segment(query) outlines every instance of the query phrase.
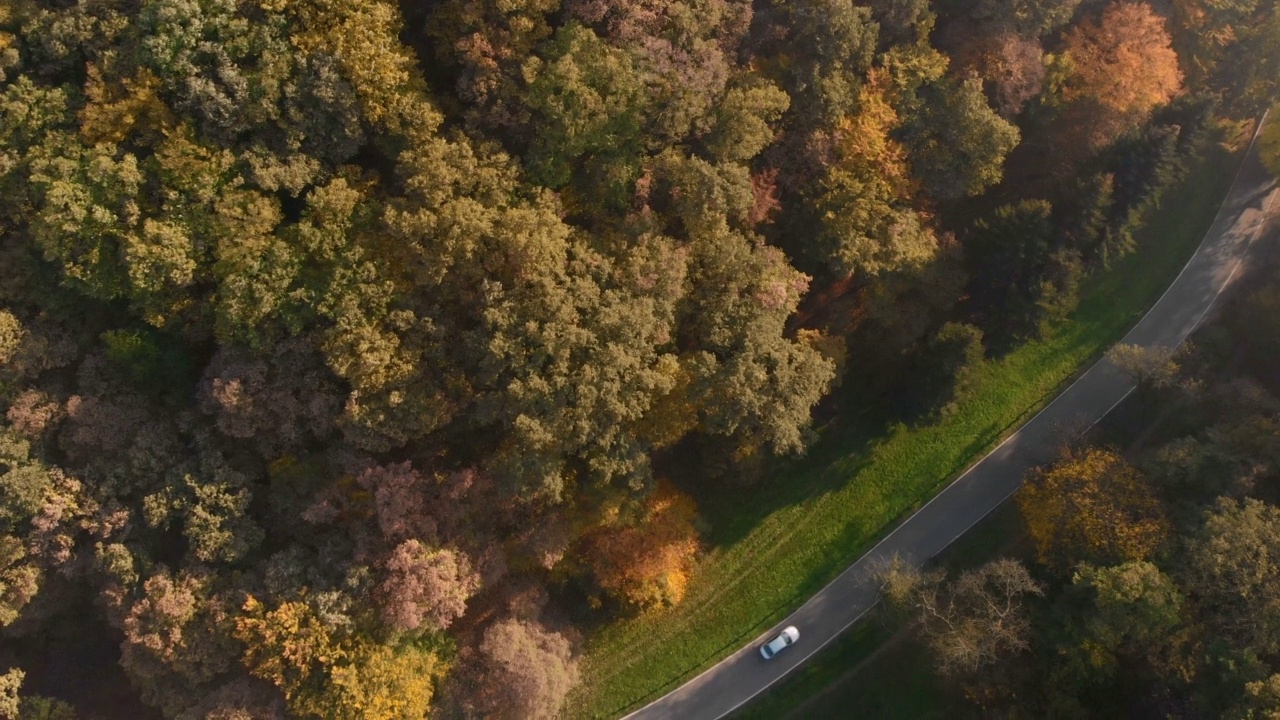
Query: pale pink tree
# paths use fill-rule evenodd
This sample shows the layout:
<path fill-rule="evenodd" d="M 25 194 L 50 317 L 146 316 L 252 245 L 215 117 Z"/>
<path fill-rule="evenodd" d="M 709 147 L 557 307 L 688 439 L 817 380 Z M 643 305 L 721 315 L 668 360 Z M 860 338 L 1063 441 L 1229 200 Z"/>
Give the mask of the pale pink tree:
<path fill-rule="evenodd" d="M 145 701 L 161 708 L 169 716 L 177 716 L 214 687 L 214 683 L 235 665 L 238 648 L 229 631 L 231 620 L 226 603 L 214 592 L 212 576 L 198 572 L 170 573 L 163 567 L 143 584 L 141 594 L 132 604 L 123 620 L 123 640 L 121 646 L 121 664 L 139 689 Z"/>
<path fill-rule="evenodd" d="M 310 440 L 323 438 L 331 432 L 342 407 L 342 394 L 332 376 L 312 346 L 302 339 L 296 338 L 277 344 L 268 355 L 257 355 L 242 349 L 222 348 L 206 369 L 198 396 L 201 408 L 215 418 L 220 431 L 233 438 L 252 439 L 268 457 L 295 450 Z"/>
<path fill-rule="evenodd" d="M 564 636 L 546 629 L 536 622 L 507 619 L 491 624 L 484 633 L 479 649 L 480 672 L 475 680 L 473 708 L 489 718 L 548 718 L 557 716 L 568 693 L 579 680 L 579 671 L 568 641 Z"/>
<path fill-rule="evenodd" d="M 391 626 L 403 631 L 413 631 L 424 627 L 442 631 L 465 612 L 468 599 L 480 588 L 480 577 L 472 570 L 470 561 L 465 554 L 451 549 L 429 549 L 417 540 L 409 540 L 398 545 L 386 563 L 386 575 L 380 587 L 380 595 L 383 618 Z"/>
<path fill-rule="evenodd" d="M 29 389 L 19 393 L 6 412 L 6 418 L 12 428 L 25 437 L 32 440 L 38 439 L 65 417 L 65 411 L 61 403 L 47 394 L 36 389 Z"/>

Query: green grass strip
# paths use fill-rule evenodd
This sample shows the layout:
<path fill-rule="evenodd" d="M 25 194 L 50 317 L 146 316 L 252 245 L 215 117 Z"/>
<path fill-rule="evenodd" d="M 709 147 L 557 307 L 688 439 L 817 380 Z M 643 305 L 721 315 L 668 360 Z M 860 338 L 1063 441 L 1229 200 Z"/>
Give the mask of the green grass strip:
<path fill-rule="evenodd" d="M 1088 279 L 1082 290 L 1080 306 L 1069 320 L 1043 337 L 979 368 L 971 395 L 946 417 L 918 427 L 897 426 L 869 434 L 847 422 L 826 433 L 806 457 L 777 465 L 770 478 L 754 488 L 699 499 L 704 516 L 713 523 L 707 552 L 681 606 L 609 623 L 589 634 L 580 685 L 567 702 L 565 714 L 571 718 L 619 716 L 661 696 L 725 656 L 797 607 L 884 535 L 891 523 L 915 509 L 1055 395 L 1059 388 L 1127 331 L 1171 282 L 1206 233 L 1231 182 L 1240 157 L 1214 144 L 1192 166 L 1186 180 L 1171 189 L 1139 234 L 1138 251 Z"/>
<path fill-rule="evenodd" d="M 734 720 L 803 720 L 807 718 L 843 717 L 850 707 L 858 707 L 860 716 L 878 718 L 946 718 L 946 695 L 940 691 L 937 675 L 920 670 L 932 662 L 925 651 L 905 633 L 896 635 L 873 615 L 859 623 L 786 678 L 733 714 Z M 932 564 L 953 577 L 997 557 L 1013 557 L 1030 563 L 1034 554 L 1015 504 L 1005 504 L 940 554 Z"/>

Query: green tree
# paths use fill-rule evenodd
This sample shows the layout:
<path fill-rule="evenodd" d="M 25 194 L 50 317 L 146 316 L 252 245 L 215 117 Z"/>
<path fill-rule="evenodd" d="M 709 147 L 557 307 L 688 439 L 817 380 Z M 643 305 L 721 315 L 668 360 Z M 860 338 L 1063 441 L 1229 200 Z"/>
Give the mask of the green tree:
<path fill-rule="evenodd" d="M 971 5 L 970 13 L 972 17 L 991 23 L 1000 25 L 1024 36 L 1033 37 L 1043 35 L 1070 22 L 1081 0 L 979 0 Z"/>
<path fill-rule="evenodd" d="M 528 127 L 531 113 L 521 98 L 523 85 L 522 63 L 532 55 L 535 48 L 554 32 L 548 17 L 562 7 L 560 0 L 530 0 L 520 3 L 488 1 L 484 2 L 465 2 L 461 0 L 446 0 L 426 15 L 426 30 L 432 40 L 436 56 L 443 63 L 456 68 L 457 95 L 466 105 L 465 115 L 470 126 L 497 133 L 515 133 Z"/>
<path fill-rule="evenodd" d="M 921 180 L 927 192 L 939 200 L 948 201 L 979 194 L 986 188 L 999 182 L 1003 176 L 1004 159 L 1020 140 L 1018 128 L 998 115 L 988 104 L 979 79 L 953 80 L 948 78 L 925 88 L 923 92 L 924 105 L 920 114 L 909 121 L 904 129 L 913 174 Z"/>
<path fill-rule="evenodd" d="M 721 98 L 737 64 L 733 50 L 745 39 L 752 11 L 742 3 L 725 0 L 700 0 L 693 2 L 667 0 L 657 12 L 641 5 L 619 3 L 606 6 L 604 21 L 608 29 L 604 35 L 634 55 L 650 105 L 644 134 L 647 146 L 655 150 L 679 143 L 691 133 L 704 133 L 717 100 Z M 591 1 L 573 0 L 566 4 L 594 17 L 605 4 Z"/>
<path fill-rule="evenodd" d="M 1079 181 L 1065 215 L 1070 218 L 1066 232 L 1071 246 L 1080 252 L 1084 260 L 1091 264 L 1099 263 L 1106 267 L 1112 260 L 1131 252 L 1133 245 L 1132 235 L 1123 227 L 1116 229 L 1114 219 L 1116 202 L 1115 195 L 1115 175 L 1111 173 L 1098 173 Z"/>
<path fill-rule="evenodd" d="M 1277 110 L 1269 119 L 1259 135 L 1258 144 L 1259 155 L 1263 162 L 1272 173 L 1280 176 L 1280 116 L 1280 110 Z"/>
<path fill-rule="evenodd" d="M 965 239 L 965 254 L 971 275 L 970 294 L 975 304 L 989 313 L 999 313 L 1006 328 L 1025 332 L 1039 320 L 1035 304 L 1039 298 L 1041 281 L 1047 274 L 1051 256 L 1058 244 L 1050 203 L 1042 200 L 1024 200 L 1015 205 L 1000 206 L 990 217 L 979 220 Z"/>
<path fill-rule="evenodd" d="M 573 22 L 559 30 L 553 40 L 544 47 L 542 60 L 531 60 L 525 72 L 531 78 L 526 93 L 526 101 L 535 114 L 531 133 L 535 140 L 527 158 L 530 177 L 535 182 L 555 189 L 568 184 L 576 171 L 585 171 L 578 161 L 631 166 L 632 172 L 610 179 L 625 185 L 637 175 L 635 159 L 641 148 L 641 130 L 643 126 L 643 87 L 634 60 L 624 51 L 611 47 L 588 28 Z"/>
<path fill-rule="evenodd" d="M 224 461 L 216 460 L 205 464 L 198 474 L 183 473 L 180 480 L 143 499 L 143 509 L 148 523 L 152 528 L 165 529 L 172 524 L 179 524 L 189 544 L 189 553 L 200 562 L 234 562 L 242 560 L 263 538 L 264 532 L 247 513 L 250 500 L 247 478 L 228 467 Z"/>
<path fill-rule="evenodd" d="M 1116 674 L 1123 663 L 1131 673 L 1135 662 L 1149 667 L 1159 666 L 1161 649 L 1167 646 L 1174 631 L 1183 624 L 1183 596 L 1176 584 L 1156 566 L 1146 561 L 1133 561 L 1110 567 L 1100 567 L 1084 564 L 1074 574 L 1069 592 L 1086 599 L 1072 620 L 1070 629 L 1071 645 L 1064 650 L 1078 672 L 1096 677 Z"/>
<path fill-rule="evenodd" d="M 909 31 L 931 15 L 929 0 L 869 0 L 868 5 L 872 8 L 873 17 L 879 25 L 882 35 L 887 35 L 889 40 L 905 38 Z"/>
<path fill-rule="evenodd" d="M 747 76 L 728 89 L 714 110 L 714 125 L 703 141 L 714 160 L 746 162 L 755 157 L 773 141 L 775 133 L 773 126 L 790 106 L 790 97 L 776 85 L 752 76 Z"/>
<path fill-rule="evenodd" d="M 301 270 L 289 279 L 278 312 L 284 326 L 319 326 L 319 346 L 333 374 L 349 383 L 351 390 L 342 420 L 348 437 L 357 444 L 378 450 L 394 447 L 443 425 L 449 419 L 434 384 L 423 382 L 416 355 L 422 351 L 424 325 L 411 310 L 392 312 L 397 293 L 393 273 L 411 266 L 393 266 L 390 256 L 380 261 L 367 245 L 373 244 L 373 218 L 380 208 L 369 187 L 340 176 L 310 194 L 302 219 L 283 233 L 285 242 L 299 254 Z"/>
<path fill-rule="evenodd" d="M 79 716 L 73 705 L 60 699 L 29 695 L 22 698 L 18 717 L 22 720 L 76 720 Z"/>
<path fill-rule="evenodd" d="M 7 183 L 13 183 L 16 170 L 24 169 L 31 159 L 40 158 L 44 153 L 32 153 L 37 148 L 43 146 L 48 139 L 75 128 L 75 95 L 63 87 L 46 87 L 37 84 L 24 74 L 7 85 L 0 97 L 0 114 L 4 119 L 0 132 L 7 150 L 16 154 L 14 164 L 6 166 L 4 174 Z M 14 198 L 26 198 L 26 192 L 4 199 L 2 207 L 9 209 Z"/>
<path fill-rule="evenodd" d="M 249 187 L 235 166 L 237 159 L 234 153 L 197 141 L 186 128 L 172 132 L 155 150 L 147 168 L 154 184 L 163 190 L 150 198 L 142 239 L 126 249 L 133 296 L 145 320 L 160 327 L 166 319 L 192 303 L 195 287 L 218 281 L 220 291 L 214 296 L 223 336 L 253 340 L 260 337 L 258 325 L 280 302 L 278 283 L 271 283 L 274 277 L 252 277 L 254 310 L 244 310 L 238 326 L 228 327 L 229 308 L 235 306 L 238 275 L 231 269 L 238 253 L 263 251 L 266 239 L 283 219 L 278 200 Z M 275 255 L 261 259 L 280 261 L 277 277 L 291 269 L 285 258 Z M 199 318 L 200 325 L 208 327 L 207 314 Z"/>
<path fill-rule="evenodd" d="M 135 25 L 138 58 L 145 68 L 143 77 L 157 77 L 164 97 L 196 121 L 201 134 L 227 145 L 249 145 L 254 179 L 267 190 L 284 188 L 295 195 L 328 170 L 352 157 L 365 140 L 359 100 L 349 79 L 343 77 L 331 47 L 317 53 L 292 43 L 302 34 L 276 8 L 249 13 L 233 2 L 194 2 L 190 0 L 153 0 L 143 4 Z M 119 102 L 137 102 L 127 97 Z"/>
<path fill-rule="evenodd" d="M 1280 312 L 1280 289 L 1268 285 L 1260 288 L 1246 296 L 1240 304 L 1239 311 L 1226 318 L 1227 323 L 1242 341 L 1248 352 L 1257 377 L 1266 378 L 1267 363 L 1275 352 L 1280 352 L 1280 339 L 1271 330 L 1272 324 Z"/>
<path fill-rule="evenodd" d="M 965 323 L 947 322 L 929 339 L 922 358 L 924 367 L 917 377 L 922 386 L 923 395 L 929 400 L 940 402 L 945 409 L 949 405 L 969 398 L 975 375 L 985 356 L 982 331 L 976 327 Z"/>
<path fill-rule="evenodd" d="M 0 508 L 0 528 L 10 531 L 26 529 L 26 524 L 43 506 L 46 495 L 52 488 L 50 470 L 36 458 L 31 457 L 31 444 L 9 428 L 0 426 Z"/>
<path fill-rule="evenodd" d="M 142 231 L 137 202 L 144 176 L 135 156 L 107 144 L 85 148 L 69 134 L 54 135 L 33 155 L 29 179 L 35 210 L 30 219 L 29 232 L 33 243 L 49 261 L 57 263 L 70 286 L 95 299 L 109 301 L 125 296 L 130 283 L 125 253 L 127 247 L 143 241 L 139 236 Z"/>
<path fill-rule="evenodd" d="M 1183 585 L 1214 633 L 1242 649 L 1251 648 L 1264 653 L 1274 652 L 1280 645 L 1280 565 L 1274 559 L 1280 556 L 1280 510 L 1252 498 L 1239 502 L 1222 498 L 1207 512 L 1203 524 L 1188 544 L 1185 568 L 1180 575 Z"/>
<path fill-rule="evenodd" d="M 1258 0 L 1175 0 L 1172 4 L 1171 28 L 1175 46 L 1192 81 L 1203 83 L 1216 75 L 1220 64 L 1233 54 L 1234 46 L 1243 36 L 1247 36 L 1257 18 Z"/>
<path fill-rule="evenodd" d="M 752 447 L 767 447 L 776 452 L 794 452 L 805 446 L 805 431 L 810 421 L 809 410 L 826 391 L 833 376 L 833 364 L 814 349 L 783 336 L 785 323 L 807 286 L 808 279 L 790 267 L 780 251 L 752 243 L 748 238 L 729 231 L 720 230 L 699 238 L 691 248 L 690 279 L 695 289 L 691 310 L 683 325 L 699 342 L 686 356 L 693 378 L 691 385 L 693 402 L 699 409 L 701 428 L 709 433 L 737 437 Z"/>
<path fill-rule="evenodd" d="M 1231 97 L 1236 100 L 1234 104 L 1245 113 L 1256 114 L 1272 105 L 1280 87 L 1280 14 L 1273 7 L 1261 22 L 1248 22 L 1237 25 L 1234 29 L 1241 37 L 1229 62 L 1222 63 L 1224 77 L 1219 84 L 1229 88 Z"/>
<path fill-rule="evenodd" d="M 830 126 L 855 109 L 862 75 L 871 67 L 878 36 L 878 27 L 872 18 L 872 8 L 858 6 L 851 0 L 806 0 L 784 6 L 790 34 L 789 49 L 792 87 L 788 88 L 793 101 L 793 110 L 802 126 Z"/>
<path fill-rule="evenodd" d="M 1232 717 L 1237 717 L 1249 720 L 1273 720 L 1280 717 L 1280 674 L 1273 674 L 1265 680 L 1250 682 L 1245 686 L 1244 698 L 1240 707 L 1236 708 Z"/>
<path fill-rule="evenodd" d="M 841 275 L 865 274 L 874 275 L 916 267 L 932 257 L 937 247 L 936 238 L 924 219 L 909 204 L 911 189 L 907 152 L 891 135 L 901 122 L 891 103 L 891 92 L 883 75 L 876 75 L 871 83 L 861 90 L 859 111 L 843 119 L 836 127 L 833 139 L 837 156 L 811 191 L 818 230 L 814 245 L 807 253 Z"/>

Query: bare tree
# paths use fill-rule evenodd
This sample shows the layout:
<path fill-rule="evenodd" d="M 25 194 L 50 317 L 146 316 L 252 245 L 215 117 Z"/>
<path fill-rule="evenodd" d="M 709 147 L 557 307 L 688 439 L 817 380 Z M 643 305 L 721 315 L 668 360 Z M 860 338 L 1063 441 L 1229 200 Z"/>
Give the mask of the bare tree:
<path fill-rule="evenodd" d="M 1143 389 L 1169 387 L 1176 381 L 1180 368 L 1175 359 L 1178 353 L 1176 348 L 1160 346 L 1150 347 L 1123 343 L 1113 346 L 1105 356 L 1123 373 L 1131 378 Z"/>
<path fill-rule="evenodd" d="M 999 559 L 962 574 L 952 584 L 943 583 L 944 575 L 941 571 L 924 572 L 895 558 L 874 571 L 887 607 L 909 610 L 931 651 L 940 674 L 953 677 L 971 674 L 1006 657 L 1029 650 L 1030 621 L 1024 603 L 1027 596 L 1042 596 L 1043 590 L 1021 563 L 1010 559 Z"/>

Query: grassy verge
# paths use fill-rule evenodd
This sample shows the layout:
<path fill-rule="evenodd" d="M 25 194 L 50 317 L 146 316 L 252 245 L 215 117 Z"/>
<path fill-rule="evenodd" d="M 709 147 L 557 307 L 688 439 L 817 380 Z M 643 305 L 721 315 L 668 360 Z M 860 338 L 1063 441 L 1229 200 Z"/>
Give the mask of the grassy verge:
<path fill-rule="evenodd" d="M 1070 320 L 1038 340 L 980 368 L 971 398 L 942 420 L 914 428 L 902 426 L 876 431 L 852 421 L 828 431 L 807 457 L 779 467 L 766 487 L 699 498 L 704 515 L 712 521 L 711 548 L 680 607 L 608 624 L 589 635 L 581 684 L 566 706 L 569 717 L 604 717 L 620 715 L 660 696 L 718 660 L 780 618 L 831 579 L 879 538 L 891 523 L 913 510 L 1055 394 L 1058 388 L 1130 327 L 1171 281 L 1206 232 L 1231 181 L 1240 156 L 1213 145 L 1188 173 L 1188 179 L 1172 190 L 1139 235 L 1139 251 L 1089 280 L 1083 289 L 1080 306 Z"/>
<path fill-rule="evenodd" d="M 893 635 L 873 616 L 860 623 L 779 684 L 734 715 L 735 720 L 762 720 L 772 718 L 842 717 L 850 707 L 858 707 L 860 715 L 878 718 L 946 718 L 945 698 L 933 673 L 920 671 L 932 660 L 904 634 Z M 995 557 L 1030 558 L 1032 551 L 1014 503 L 1006 503 L 939 556 L 937 564 L 952 577 Z"/>

